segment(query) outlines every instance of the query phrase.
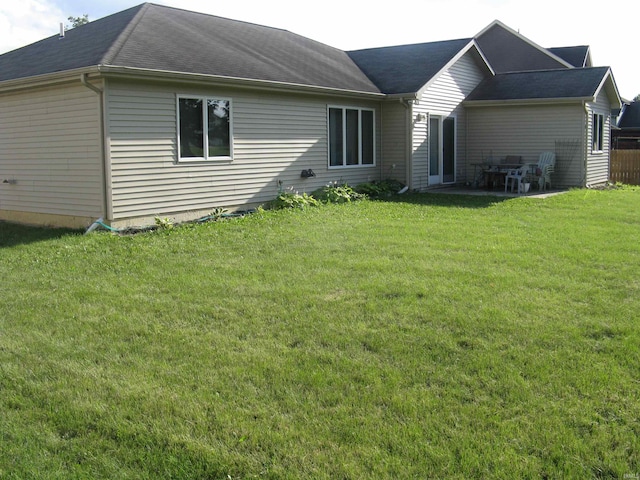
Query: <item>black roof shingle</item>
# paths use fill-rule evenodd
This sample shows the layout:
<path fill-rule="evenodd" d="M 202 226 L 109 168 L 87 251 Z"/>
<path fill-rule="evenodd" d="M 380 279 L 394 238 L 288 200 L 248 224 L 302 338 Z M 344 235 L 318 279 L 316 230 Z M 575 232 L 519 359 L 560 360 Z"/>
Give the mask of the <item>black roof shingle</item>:
<path fill-rule="evenodd" d="M 401 94 L 417 92 L 470 42 L 470 38 L 464 39 L 368 49 L 347 52 L 349 55 L 360 68 L 380 89 L 384 94 Z"/>
<path fill-rule="evenodd" d="M 574 46 L 570 47 L 555 47 L 546 49 L 553 54 L 561 58 L 573 66 L 579 68 L 587 66 L 586 63 L 589 50 L 589 46 Z"/>
<path fill-rule="evenodd" d="M 141 5 L 89 23 L 68 31 L 62 40 L 57 35 L 0 56 L 0 81 L 34 76 L 77 68 L 103 65 L 240 78 L 372 93 L 380 93 L 378 89 L 343 51 L 284 30 L 148 3 Z"/>
<path fill-rule="evenodd" d="M 624 108 L 619 122 L 617 127 L 624 129 L 640 129 L 640 102 L 632 102 Z"/>
<path fill-rule="evenodd" d="M 512 33 L 506 28 L 499 24 L 495 24 L 476 37 L 476 41 L 490 64 L 495 73 L 500 73 L 567 68 L 567 66 L 555 59 L 542 48 L 537 48 L 532 44 Z"/>
<path fill-rule="evenodd" d="M 576 99 L 589 98 L 594 96 L 609 70 L 609 67 L 591 67 L 591 68 L 547 70 L 541 71 L 520 72 L 499 74 L 485 79 L 471 92 L 465 101 L 499 101 L 522 100 L 563 99 Z"/>
<path fill-rule="evenodd" d="M 146 3 L 69 30 L 63 39 L 56 35 L 22 48 L 0 55 L 0 82 L 95 66 L 107 66 L 206 75 L 316 87 L 372 94 L 415 94 L 474 40 L 470 38 L 360 50 L 345 52 L 288 31 L 150 3 Z M 531 44 L 497 21 L 475 38 L 476 43 L 497 75 L 486 78 L 466 100 L 502 100 L 556 98 L 585 98 L 593 95 L 609 68 L 570 68 L 553 58 L 549 51 Z M 557 53 L 580 55 L 579 46 L 572 49 L 555 49 Z"/>
<path fill-rule="evenodd" d="M 144 5 L 139 5 L 82 26 L 68 30 L 63 39 L 56 35 L 7 53 L 0 55 L 0 81 L 29 77 L 101 64 L 104 57 L 112 46 L 117 42 L 122 33 L 140 11 Z"/>

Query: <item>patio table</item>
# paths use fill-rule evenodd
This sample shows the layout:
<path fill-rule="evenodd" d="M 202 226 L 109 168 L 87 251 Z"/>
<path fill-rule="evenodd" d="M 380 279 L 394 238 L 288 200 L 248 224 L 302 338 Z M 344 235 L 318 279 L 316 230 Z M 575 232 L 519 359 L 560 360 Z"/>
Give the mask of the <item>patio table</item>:
<path fill-rule="evenodd" d="M 528 165 L 532 174 L 534 171 L 535 164 L 517 163 L 484 163 L 471 163 L 474 167 L 474 177 L 476 181 L 482 180 L 487 189 L 492 189 L 504 185 L 506 175 L 510 170 L 519 168 L 524 165 Z M 476 173 L 479 167 L 481 169 L 480 174 Z"/>

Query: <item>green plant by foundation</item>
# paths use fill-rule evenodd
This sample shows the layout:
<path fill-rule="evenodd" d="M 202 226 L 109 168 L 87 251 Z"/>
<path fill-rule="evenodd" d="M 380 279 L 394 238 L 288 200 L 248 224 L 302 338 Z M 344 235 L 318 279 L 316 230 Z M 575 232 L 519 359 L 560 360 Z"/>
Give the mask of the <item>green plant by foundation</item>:
<path fill-rule="evenodd" d="M 276 198 L 269 204 L 270 208 L 278 210 L 278 209 L 297 208 L 301 209 L 310 206 L 315 206 L 319 205 L 319 201 L 309 194 L 303 193 L 300 194 L 292 189 L 280 192 Z"/>
<path fill-rule="evenodd" d="M 324 203 L 346 203 L 366 198 L 366 195 L 358 192 L 350 186 L 346 184 L 339 184 L 335 182 L 315 190 L 312 194 L 314 198 Z"/>

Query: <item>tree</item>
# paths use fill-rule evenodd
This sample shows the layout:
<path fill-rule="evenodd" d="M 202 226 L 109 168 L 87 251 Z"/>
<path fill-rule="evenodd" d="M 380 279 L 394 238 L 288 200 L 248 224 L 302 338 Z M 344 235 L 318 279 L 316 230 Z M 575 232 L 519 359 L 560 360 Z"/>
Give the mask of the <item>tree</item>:
<path fill-rule="evenodd" d="M 640 94 L 639 94 L 634 98 L 634 102 L 640 102 Z"/>
<path fill-rule="evenodd" d="M 75 28 L 82 25 L 89 23 L 89 21 L 88 14 L 84 14 L 83 16 L 77 17 L 69 16 L 67 21 L 71 22 L 71 26 L 70 28 L 67 24 L 67 29 L 71 28 Z"/>

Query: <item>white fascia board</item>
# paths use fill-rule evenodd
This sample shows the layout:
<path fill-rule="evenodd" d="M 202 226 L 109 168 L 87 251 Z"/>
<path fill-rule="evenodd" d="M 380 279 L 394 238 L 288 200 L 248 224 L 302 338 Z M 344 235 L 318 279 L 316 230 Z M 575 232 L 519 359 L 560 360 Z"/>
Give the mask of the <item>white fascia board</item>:
<path fill-rule="evenodd" d="M 464 101 L 462 102 L 463 106 L 472 108 L 476 107 L 499 106 L 497 107 L 517 106 L 540 105 L 578 104 L 581 105 L 583 101 L 589 103 L 595 101 L 595 97 L 570 97 L 566 98 L 547 98 L 525 99 L 501 100 L 478 100 Z"/>
<path fill-rule="evenodd" d="M 589 46 L 587 46 L 587 50 L 585 56 L 583 64 L 583 67 L 590 67 L 592 66 L 591 51 L 591 47 Z"/>
<path fill-rule="evenodd" d="M 622 107 L 622 101 L 614 78 L 611 69 L 609 68 L 597 88 L 594 94 L 594 98 L 597 98 L 603 88 L 605 88 L 611 104 L 611 107 L 618 109 Z M 612 93 L 613 95 L 614 99 L 611 99 Z"/>
<path fill-rule="evenodd" d="M 98 71 L 97 67 L 85 67 L 81 68 L 39 75 L 8 80 L 0 82 L 0 92 L 5 92 L 14 91 L 51 86 L 72 82 L 77 82 L 81 75 L 95 73 Z"/>

